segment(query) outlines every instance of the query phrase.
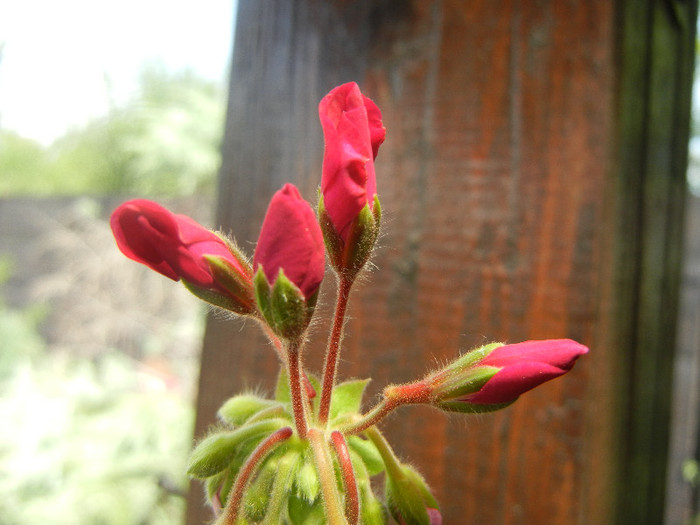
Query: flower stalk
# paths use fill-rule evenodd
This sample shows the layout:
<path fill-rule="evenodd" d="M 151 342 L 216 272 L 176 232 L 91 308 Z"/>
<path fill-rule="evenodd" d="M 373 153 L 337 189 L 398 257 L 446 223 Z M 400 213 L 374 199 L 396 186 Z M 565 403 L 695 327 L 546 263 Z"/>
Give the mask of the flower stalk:
<path fill-rule="evenodd" d="M 345 491 L 345 512 L 349 525 L 357 525 L 359 517 L 359 499 L 358 488 L 354 471 L 351 460 L 347 443 L 342 433 L 334 430 L 331 434 L 331 438 L 342 473 Z"/>
<path fill-rule="evenodd" d="M 287 345 L 287 358 L 289 385 L 292 401 L 292 406 L 295 424 L 297 433 L 302 440 L 306 438 L 308 426 L 306 412 L 307 403 L 305 401 L 302 389 L 302 374 L 300 365 L 301 341 L 290 341 Z"/>
<path fill-rule="evenodd" d="M 243 500 L 245 488 L 255 472 L 256 468 L 262 459 L 281 443 L 290 438 L 293 432 L 290 427 L 285 427 L 273 433 L 261 443 L 256 448 L 238 473 L 224 511 L 216 525 L 235 525 L 238 517 L 242 500 Z"/>
<path fill-rule="evenodd" d="M 342 510 L 341 499 L 336 482 L 335 474 L 330 454 L 329 446 L 322 432 L 319 429 L 313 428 L 308 431 L 308 437 L 312 450 L 317 471 L 319 478 L 328 525 L 347 525 L 348 523 Z"/>
<path fill-rule="evenodd" d="M 350 292 L 353 281 L 341 274 L 338 278 L 337 302 L 332 329 L 329 338 L 325 359 L 323 379 L 319 411 L 318 420 L 321 425 L 326 425 L 328 418 L 331 403 L 333 387 L 335 383 L 340 352 L 339 352 Z"/>

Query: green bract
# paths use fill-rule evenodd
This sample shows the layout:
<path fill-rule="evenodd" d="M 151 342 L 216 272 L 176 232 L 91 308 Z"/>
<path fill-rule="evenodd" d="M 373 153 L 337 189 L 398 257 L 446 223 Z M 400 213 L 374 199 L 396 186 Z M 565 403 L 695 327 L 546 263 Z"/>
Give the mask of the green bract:
<path fill-rule="evenodd" d="M 271 329 L 282 338 L 292 340 L 297 339 L 303 335 L 310 321 L 315 305 L 317 293 L 306 299 L 300 289 L 286 277 L 282 269 L 272 285 L 268 281 L 261 266 L 256 273 L 254 279 L 255 296 L 259 309 Z"/>
<path fill-rule="evenodd" d="M 374 196 L 373 206 L 365 205 L 350 226 L 349 233 L 345 241 L 341 238 L 326 211 L 322 194 L 319 198 L 318 211 L 319 221 L 330 260 L 334 269 L 346 278 L 353 279 L 364 266 L 369 259 L 377 239 L 379 231 L 381 218 L 381 208 L 378 196 Z"/>

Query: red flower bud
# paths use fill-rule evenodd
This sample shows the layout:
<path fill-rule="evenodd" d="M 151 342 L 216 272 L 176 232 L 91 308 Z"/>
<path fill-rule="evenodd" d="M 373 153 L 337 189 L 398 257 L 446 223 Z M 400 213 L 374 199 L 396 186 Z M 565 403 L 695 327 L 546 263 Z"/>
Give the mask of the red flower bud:
<path fill-rule="evenodd" d="M 261 266 L 269 284 L 274 284 L 281 269 L 289 281 L 299 288 L 306 299 L 312 297 L 318 290 L 325 273 L 325 257 L 323 237 L 314 212 L 309 204 L 303 199 L 294 185 L 286 183 L 283 188 L 275 193 L 269 205 L 261 230 L 254 256 L 253 265 L 256 271 Z"/>
<path fill-rule="evenodd" d="M 343 241 L 347 240 L 352 222 L 366 205 L 373 209 L 376 192 L 376 180 L 374 163 L 379 147 L 384 140 L 386 131 L 382 124 L 380 110 L 370 99 L 362 95 L 356 83 L 349 83 L 333 88 L 319 103 L 319 114 L 325 141 L 321 189 L 325 208 L 338 234 Z"/>
<path fill-rule="evenodd" d="M 511 345 L 496 343 L 488 344 L 464 354 L 440 370 L 429 375 L 420 381 L 402 385 L 389 385 L 383 393 L 391 405 L 430 403 L 443 410 L 466 413 L 495 411 L 513 403 L 520 395 L 547 381 L 563 375 L 571 369 L 578 357 L 587 353 L 589 348 L 569 339 L 529 341 Z"/>
<path fill-rule="evenodd" d="M 478 367 L 494 367 L 500 369 L 476 392 L 467 395 L 459 400 L 473 404 L 497 404 L 513 402 L 519 396 L 541 384 L 564 374 L 572 368 L 578 357 L 587 353 L 588 348 L 572 340 L 566 339 L 553 340 L 531 341 L 497 347 L 478 363 Z"/>
<path fill-rule="evenodd" d="M 217 235 L 186 216 L 172 213 L 157 203 L 147 200 L 138 199 L 124 202 L 113 212 L 110 222 L 119 249 L 128 257 L 176 281 L 183 279 L 188 285 L 230 296 L 229 290 L 213 275 L 211 267 L 206 257 L 212 256 L 223 262 L 243 289 L 249 290 L 248 295 L 252 304 L 252 277 L 250 269 L 241 256 L 233 253 L 229 244 Z"/>

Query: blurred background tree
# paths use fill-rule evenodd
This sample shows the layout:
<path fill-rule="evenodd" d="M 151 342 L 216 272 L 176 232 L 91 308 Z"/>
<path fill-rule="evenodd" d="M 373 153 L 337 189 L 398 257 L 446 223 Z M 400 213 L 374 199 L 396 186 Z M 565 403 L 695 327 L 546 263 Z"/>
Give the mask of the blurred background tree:
<path fill-rule="evenodd" d="M 198 77 L 192 70 L 168 71 L 163 64 L 153 63 L 143 69 L 139 81 L 139 87 L 132 98 L 122 104 L 114 103 L 107 114 L 94 119 L 83 126 L 71 129 L 48 146 L 21 136 L 12 130 L 0 129 L 0 196 L 96 195 L 109 193 L 172 196 L 212 193 L 220 156 L 219 151 L 224 115 L 224 90 L 218 83 Z"/>

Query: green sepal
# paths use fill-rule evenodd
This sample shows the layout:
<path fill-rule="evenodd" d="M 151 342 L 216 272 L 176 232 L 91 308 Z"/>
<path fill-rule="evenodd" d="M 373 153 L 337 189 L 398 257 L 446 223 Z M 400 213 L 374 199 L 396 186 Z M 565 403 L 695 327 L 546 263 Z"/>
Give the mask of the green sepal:
<path fill-rule="evenodd" d="M 279 525 L 287 522 L 285 518 L 288 512 L 290 489 L 297 475 L 298 469 L 301 464 L 301 457 L 298 451 L 293 450 L 282 455 L 275 464 L 276 470 L 274 482 L 269 493 L 269 501 L 263 521 L 259 522 L 262 525 Z"/>
<path fill-rule="evenodd" d="M 496 342 L 487 344 L 469 351 L 455 360 L 444 368 L 443 370 L 448 370 L 452 372 L 458 372 L 469 368 L 475 365 L 491 353 L 497 348 L 504 346 L 504 343 Z"/>
<path fill-rule="evenodd" d="M 296 339 L 303 335 L 310 321 L 310 314 L 306 299 L 300 289 L 288 279 L 281 269 L 272 288 L 271 301 L 275 329 L 278 334 L 288 339 Z"/>
<path fill-rule="evenodd" d="M 492 412 L 505 408 L 515 402 L 515 400 L 504 403 L 494 404 L 474 404 L 464 401 L 448 401 L 435 403 L 434 406 L 444 411 L 462 413 L 472 414 Z"/>
<path fill-rule="evenodd" d="M 251 417 L 270 407 L 279 406 L 279 402 L 258 397 L 252 394 L 240 394 L 229 399 L 221 406 L 217 413 L 218 417 L 223 421 L 235 427 L 241 425 Z"/>
<path fill-rule="evenodd" d="M 211 501 L 217 493 L 221 492 L 222 493 L 228 494 L 232 485 L 234 476 L 231 473 L 230 469 L 226 469 L 206 479 L 205 484 L 205 491 L 208 501 Z"/>
<path fill-rule="evenodd" d="M 218 292 L 205 288 L 200 287 L 181 278 L 181 281 L 188 291 L 200 299 L 210 304 L 240 315 L 250 315 L 252 312 L 239 302 L 228 296 Z"/>
<path fill-rule="evenodd" d="M 326 523 L 326 516 L 324 507 L 321 498 L 319 498 L 311 504 L 303 498 L 293 492 L 289 497 L 288 502 L 288 510 L 290 523 L 302 525 L 318 525 Z"/>
<path fill-rule="evenodd" d="M 261 266 L 253 277 L 254 292 L 257 305 L 265 320 L 272 328 L 270 321 L 273 317 L 271 309 L 271 287 Z"/>
<path fill-rule="evenodd" d="M 296 473 L 295 485 L 297 494 L 310 504 L 316 501 L 320 493 L 320 483 L 314 461 L 313 455 L 307 451 L 303 458 L 303 463 Z"/>
<path fill-rule="evenodd" d="M 308 325 L 316 302 L 317 294 L 307 300 L 299 288 L 287 278 L 281 268 L 272 287 L 267 278 L 261 266 L 253 279 L 254 284 L 256 301 L 260 310 L 271 329 L 278 335 L 286 339 L 297 339 L 302 336 Z"/>
<path fill-rule="evenodd" d="M 318 214 L 319 224 L 321 228 L 327 253 L 329 257 L 331 265 L 337 272 L 343 265 L 343 258 L 342 258 L 344 242 L 337 232 L 326 210 L 323 196 L 319 191 Z"/>
<path fill-rule="evenodd" d="M 221 232 L 217 231 L 218 232 L 214 232 L 217 236 L 225 242 L 231 253 L 238 262 L 243 269 L 246 274 L 252 276 L 252 268 L 248 258 L 238 246 L 236 242 Z"/>
<path fill-rule="evenodd" d="M 205 255 L 202 257 L 206 260 L 213 278 L 221 286 L 226 289 L 233 298 L 241 304 L 241 308 L 245 309 L 250 313 L 255 312 L 255 304 L 254 293 L 251 278 L 253 274 L 243 274 L 238 270 L 227 260 L 221 256 Z"/>
<path fill-rule="evenodd" d="M 407 525 L 430 525 L 430 519 L 427 512 L 427 508 L 439 509 L 439 505 L 429 490 L 425 481 L 414 469 L 407 465 L 402 465 L 400 476 L 391 476 L 387 470 L 385 494 L 389 509 L 396 520 Z"/>
<path fill-rule="evenodd" d="M 347 279 L 354 279 L 357 274 L 364 266 L 370 257 L 378 235 L 381 218 L 381 207 L 378 196 L 375 195 L 372 205 L 366 204 L 360 211 L 350 226 L 348 237 L 344 241 L 336 230 L 325 208 L 323 196 L 319 198 L 318 212 L 319 222 L 323 234 L 326 247 L 332 267 Z"/>
<path fill-rule="evenodd" d="M 453 400 L 479 391 L 501 368 L 490 366 L 478 366 L 462 371 L 458 374 L 445 375 L 439 383 L 434 383 L 433 397 L 439 402 Z"/>
<path fill-rule="evenodd" d="M 347 443 L 350 451 L 356 453 L 362 461 L 370 476 L 377 475 L 385 470 L 384 462 L 381 455 L 372 441 L 361 437 L 353 435 L 354 436 L 347 436 Z"/>
<path fill-rule="evenodd" d="M 363 379 L 361 380 L 352 380 L 341 383 L 335 386 L 333 390 L 329 415 L 331 421 L 337 417 L 346 414 L 358 413 L 361 407 L 364 390 L 371 379 Z"/>
<path fill-rule="evenodd" d="M 283 419 L 270 419 L 241 427 L 233 431 L 214 433 L 205 438 L 196 446 L 189 459 L 188 474 L 193 477 L 200 479 L 205 479 L 222 471 L 231 465 L 240 444 L 254 438 L 261 439 L 289 423 Z"/>

